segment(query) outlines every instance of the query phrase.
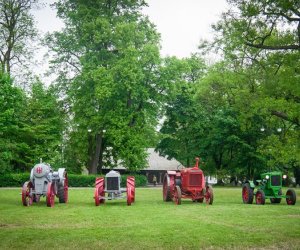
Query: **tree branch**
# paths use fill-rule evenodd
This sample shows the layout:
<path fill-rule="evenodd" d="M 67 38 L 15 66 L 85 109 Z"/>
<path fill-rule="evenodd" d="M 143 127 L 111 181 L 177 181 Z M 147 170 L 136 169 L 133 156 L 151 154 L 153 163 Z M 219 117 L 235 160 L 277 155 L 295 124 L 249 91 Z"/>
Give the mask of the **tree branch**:
<path fill-rule="evenodd" d="M 300 126 L 300 123 L 299 119 L 295 118 L 296 119 L 290 119 L 286 113 L 280 111 L 272 110 L 271 109 L 271 114 L 278 117 L 282 119 L 290 122 L 298 126 Z"/>
<path fill-rule="evenodd" d="M 256 44 L 254 44 L 246 42 L 245 44 L 248 46 L 261 49 L 272 50 L 300 50 L 300 45 L 282 45 L 278 46 L 272 45 Z"/>

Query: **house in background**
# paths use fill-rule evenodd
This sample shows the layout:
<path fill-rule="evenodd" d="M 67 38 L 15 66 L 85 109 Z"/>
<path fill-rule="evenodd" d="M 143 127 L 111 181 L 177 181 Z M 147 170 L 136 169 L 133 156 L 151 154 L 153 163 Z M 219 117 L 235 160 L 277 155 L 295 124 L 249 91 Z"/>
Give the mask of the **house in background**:
<path fill-rule="evenodd" d="M 142 174 L 146 175 L 148 183 L 153 183 L 153 178 L 155 174 L 156 178 L 158 184 L 162 184 L 164 175 L 165 175 L 166 171 L 171 170 L 178 170 L 182 165 L 181 163 L 174 159 L 168 160 L 167 157 L 160 156 L 158 152 L 157 151 L 156 153 L 154 148 L 148 148 L 147 151 L 149 155 L 148 158 L 147 163 L 148 161 L 148 166 L 144 168 L 144 169 L 140 171 Z"/>
<path fill-rule="evenodd" d="M 174 159 L 169 160 L 167 157 L 160 156 L 158 152 L 157 151 L 156 153 L 154 148 L 148 148 L 147 151 L 148 152 L 147 165 L 144 169 L 140 170 L 139 172 L 147 177 L 147 180 L 148 184 L 153 184 L 153 177 L 156 176 L 157 185 L 158 184 L 162 184 L 165 173 L 170 170 L 177 170 L 182 168 L 183 166 L 180 162 Z M 206 182 L 210 184 L 216 184 L 218 180 L 214 177 L 210 176 L 206 176 Z M 122 174 L 127 172 L 125 168 L 123 166 L 119 165 L 118 167 L 114 168 L 114 170 L 118 171 Z M 102 171 L 105 174 L 111 170 L 109 169 L 103 168 Z"/>
<path fill-rule="evenodd" d="M 183 165 L 175 159 L 169 160 L 165 157 L 159 155 L 159 153 L 155 152 L 155 148 L 148 148 L 147 151 L 148 155 L 147 162 L 147 166 L 143 169 L 139 171 L 139 173 L 144 174 L 147 178 L 148 185 L 149 184 L 153 183 L 153 177 L 156 176 L 157 184 L 162 184 L 163 178 L 166 171 L 171 170 L 175 170 L 179 169 L 177 168 Z M 114 168 L 114 169 L 122 174 L 127 172 L 126 168 L 124 168 L 120 163 L 118 166 Z M 101 169 L 104 175 L 105 174 L 111 170 L 105 167 Z"/>

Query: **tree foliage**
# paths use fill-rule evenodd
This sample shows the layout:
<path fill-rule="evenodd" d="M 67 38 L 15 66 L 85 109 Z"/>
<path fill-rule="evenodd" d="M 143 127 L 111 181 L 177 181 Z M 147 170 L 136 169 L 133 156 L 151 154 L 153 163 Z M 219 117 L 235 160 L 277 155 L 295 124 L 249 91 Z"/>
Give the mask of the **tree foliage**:
<path fill-rule="evenodd" d="M 158 81 L 158 66 L 160 62 L 158 42 L 159 37 L 150 21 L 140 14 L 140 8 L 145 5 L 145 1 L 107 1 L 101 0 L 92 2 L 80 1 L 59 1 L 56 5 L 60 17 L 65 21 L 66 27 L 63 32 L 58 32 L 48 37 L 48 41 L 56 55 L 55 62 L 72 65 L 72 79 L 63 79 L 64 89 L 67 96 L 67 101 L 73 118 L 71 122 L 73 127 L 70 139 L 73 145 L 81 148 L 73 149 L 82 151 L 77 160 L 78 164 L 88 165 L 90 173 L 96 173 L 97 167 L 101 169 L 103 162 L 108 166 L 114 166 L 119 163 L 131 169 L 143 167 L 145 163 L 146 153 L 145 148 L 147 148 L 153 136 L 156 123 L 156 116 L 160 101 L 160 92 L 163 88 Z"/>
<path fill-rule="evenodd" d="M 4 72 L 10 75 L 14 68 L 15 68 L 13 76 L 18 76 L 20 73 L 20 71 L 24 72 L 27 65 L 29 54 L 30 56 L 30 42 L 37 36 L 37 32 L 34 26 L 33 16 L 30 12 L 35 5 L 37 4 L 38 0 L 4 0 L 0 2 L 0 63 L 2 72 Z M 17 66 L 19 66 L 17 71 Z"/>

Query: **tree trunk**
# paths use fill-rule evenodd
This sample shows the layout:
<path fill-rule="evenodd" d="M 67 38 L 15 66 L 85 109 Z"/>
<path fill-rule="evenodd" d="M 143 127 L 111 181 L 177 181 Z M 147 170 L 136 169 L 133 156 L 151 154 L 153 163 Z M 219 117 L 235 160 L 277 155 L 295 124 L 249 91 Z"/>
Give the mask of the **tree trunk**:
<path fill-rule="evenodd" d="M 90 156 L 89 161 L 89 165 L 88 170 L 89 168 L 89 174 L 97 174 L 97 168 L 98 166 L 101 149 L 102 143 L 102 134 L 100 134 L 98 133 L 95 138 L 96 143 L 95 147 L 93 147 L 93 143 L 92 136 L 89 144 L 89 154 Z"/>

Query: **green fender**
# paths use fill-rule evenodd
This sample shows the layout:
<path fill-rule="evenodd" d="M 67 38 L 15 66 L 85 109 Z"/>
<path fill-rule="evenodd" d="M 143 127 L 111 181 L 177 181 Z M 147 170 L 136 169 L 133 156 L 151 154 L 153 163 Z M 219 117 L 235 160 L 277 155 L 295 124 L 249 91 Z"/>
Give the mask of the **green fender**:
<path fill-rule="evenodd" d="M 255 187 L 255 185 L 253 181 L 248 180 L 244 183 L 249 183 L 250 187 L 254 189 Z"/>

